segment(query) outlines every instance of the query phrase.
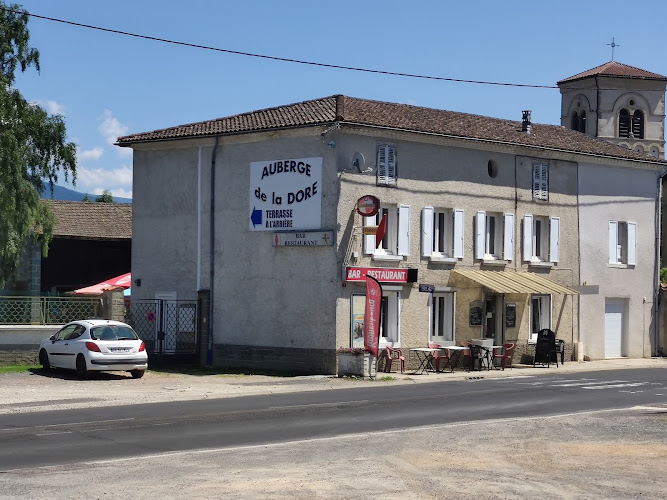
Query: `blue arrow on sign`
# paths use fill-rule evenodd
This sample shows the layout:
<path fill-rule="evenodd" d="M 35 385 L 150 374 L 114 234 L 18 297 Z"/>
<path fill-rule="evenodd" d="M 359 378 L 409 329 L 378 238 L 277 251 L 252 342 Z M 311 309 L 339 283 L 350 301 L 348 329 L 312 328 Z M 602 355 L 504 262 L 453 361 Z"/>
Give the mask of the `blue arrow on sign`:
<path fill-rule="evenodd" d="M 259 210 L 254 207 L 253 206 L 253 211 L 251 215 L 251 222 L 253 223 L 253 227 L 254 227 L 258 224 L 262 225 L 262 210 Z"/>

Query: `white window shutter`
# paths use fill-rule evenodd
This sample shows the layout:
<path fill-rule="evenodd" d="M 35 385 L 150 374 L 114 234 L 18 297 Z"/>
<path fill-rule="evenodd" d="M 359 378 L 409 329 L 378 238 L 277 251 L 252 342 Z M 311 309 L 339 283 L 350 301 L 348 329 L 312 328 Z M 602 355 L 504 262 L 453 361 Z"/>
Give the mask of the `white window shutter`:
<path fill-rule="evenodd" d="M 533 166 L 533 198 L 539 200 L 548 201 L 548 164 L 544 163 L 535 163 Z"/>
<path fill-rule="evenodd" d="M 475 259 L 483 259 L 484 257 L 486 246 L 485 244 L 486 240 L 486 213 L 483 211 L 478 211 L 476 214 L 476 226 L 475 249 Z"/>
<path fill-rule="evenodd" d="M 377 184 L 381 185 L 385 185 L 387 182 L 387 157 L 388 145 L 382 145 L 378 147 L 377 164 L 376 172 L 377 174 Z"/>
<path fill-rule="evenodd" d="M 376 247 L 376 234 L 368 234 L 363 236 L 363 249 L 365 254 L 374 254 Z M 376 216 L 372 216 L 370 217 L 363 217 L 363 227 L 376 226 Z"/>
<path fill-rule="evenodd" d="M 410 229 L 410 206 L 406 205 L 399 205 L 398 230 L 398 255 L 406 256 L 409 255 Z"/>
<path fill-rule="evenodd" d="M 397 175 L 397 155 L 395 146 L 389 145 L 381 145 L 378 147 L 377 162 L 377 185 L 396 185 Z"/>
<path fill-rule="evenodd" d="M 462 259 L 464 256 L 464 210 L 460 209 L 454 209 L 454 231 L 453 254 L 454 258 Z"/>
<path fill-rule="evenodd" d="M 422 227 L 421 250 L 422 257 L 430 257 L 433 252 L 433 237 L 434 239 L 433 229 L 434 211 L 433 207 L 424 207 L 422 210 Z"/>
<path fill-rule="evenodd" d="M 393 146 L 387 146 L 387 160 L 386 165 L 387 185 L 396 185 L 397 181 L 397 169 L 396 148 Z"/>
<path fill-rule="evenodd" d="M 503 251 L 503 259 L 508 260 L 514 260 L 514 214 L 506 213 L 504 216 L 504 228 Z"/>
<path fill-rule="evenodd" d="M 637 263 L 636 233 L 636 228 L 637 224 L 633 222 L 627 222 L 627 242 L 628 246 L 627 253 L 627 265 L 636 265 Z"/>
<path fill-rule="evenodd" d="M 609 263 L 615 263 L 619 262 L 618 255 L 618 221 L 609 221 Z"/>
<path fill-rule="evenodd" d="M 533 256 L 533 215 L 524 215 L 523 220 L 523 261 L 531 261 Z"/>
<path fill-rule="evenodd" d="M 559 252 L 560 244 L 559 240 L 560 230 L 560 217 L 552 217 L 550 220 L 550 228 L 549 251 L 549 260 L 555 263 L 559 262 Z"/>

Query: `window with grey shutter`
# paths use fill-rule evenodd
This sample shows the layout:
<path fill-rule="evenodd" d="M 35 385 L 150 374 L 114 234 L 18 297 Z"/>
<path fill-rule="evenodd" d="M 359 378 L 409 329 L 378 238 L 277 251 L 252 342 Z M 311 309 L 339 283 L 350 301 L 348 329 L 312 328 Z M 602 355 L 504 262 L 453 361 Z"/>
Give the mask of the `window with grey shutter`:
<path fill-rule="evenodd" d="M 381 145 L 378 147 L 377 162 L 377 185 L 384 185 L 395 186 L 397 183 L 397 168 L 396 147 L 392 145 Z"/>
<path fill-rule="evenodd" d="M 535 200 L 548 201 L 549 197 L 548 180 L 548 164 L 544 163 L 533 163 L 533 199 Z"/>

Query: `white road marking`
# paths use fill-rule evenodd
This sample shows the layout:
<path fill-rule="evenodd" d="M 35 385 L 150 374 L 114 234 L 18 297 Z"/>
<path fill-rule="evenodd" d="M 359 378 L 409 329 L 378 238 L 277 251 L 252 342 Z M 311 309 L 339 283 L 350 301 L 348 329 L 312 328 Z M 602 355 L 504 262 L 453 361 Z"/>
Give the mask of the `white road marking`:
<path fill-rule="evenodd" d="M 332 403 L 309 404 L 303 405 L 283 406 L 269 407 L 270 410 L 291 409 L 299 408 L 318 407 L 334 407 L 344 405 L 349 405 L 363 403 L 369 403 L 369 400 L 360 400 L 358 401 L 332 402 Z"/>
<path fill-rule="evenodd" d="M 85 422 L 78 422 L 55 424 L 51 424 L 38 426 L 22 427 L 16 427 L 4 428 L 0 429 L 0 431 L 12 431 L 34 429 L 45 429 L 51 427 L 73 426 L 94 424 L 103 423 L 119 422 L 135 420 L 135 418 L 124 418 L 120 419 L 100 420 Z"/>
<path fill-rule="evenodd" d="M 623 387 L 636 387 L 649 384 L 646 382 L 638 382 L 634 383 L 624 383 L 607 385 L 593 386 L 585 386 L 581 389 L 607 389 Z"/>

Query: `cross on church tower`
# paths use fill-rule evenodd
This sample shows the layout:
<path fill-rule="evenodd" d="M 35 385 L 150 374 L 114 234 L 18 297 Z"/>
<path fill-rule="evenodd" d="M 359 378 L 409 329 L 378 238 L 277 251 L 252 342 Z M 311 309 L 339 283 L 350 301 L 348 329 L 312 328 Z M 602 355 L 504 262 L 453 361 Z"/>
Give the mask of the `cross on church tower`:
<path fill-rule="evenodd" d="M 615 43 L 615 40 L 613 36 L 612 38 L 612 42 L 607 44 L 609 46 L 611 46 L 612 50 L 612 56 L 611 60 L 614 61 L 614 48 L 621 45 Z"/>

